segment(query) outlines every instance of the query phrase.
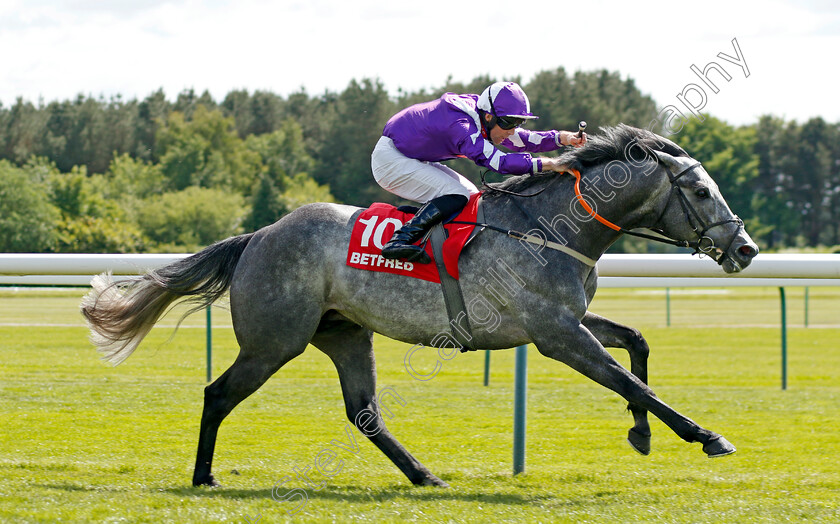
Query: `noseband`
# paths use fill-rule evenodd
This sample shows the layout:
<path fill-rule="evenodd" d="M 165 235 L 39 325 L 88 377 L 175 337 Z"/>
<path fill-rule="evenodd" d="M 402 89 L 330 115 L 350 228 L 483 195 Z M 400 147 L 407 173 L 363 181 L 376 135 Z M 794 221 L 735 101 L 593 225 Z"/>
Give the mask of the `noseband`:
<path fill-rule="evenodd" d="M 676 195 L 685 216 L 687 222 L 699 239 L 695 241 L 678 240 L 670 238 L 661 230 L 654 230 L 659 236 L 648 235 L 625 229 L 605 219 L 599 215 L 586 202 L 581 193 L 580 188 L 581 174 L 576 170 L 568 170 L 576 177 L 575 192 L 577 199 L 584 209 L 595 219 L 606 226 L 616 231 L 629 235 L 656 241 L 672 245 L 694 249 L 694 254 L 709 256 L 720 265 L 728 256 L 727 252 L 738 234 L 744 227 L 743 221 L 737 215 L 733 218 L 706 225 L 677 182 L 683 176 L 701 165 L 701 162 L 695 162 L 674 175 L 666 169 L 671 186 L 670 194 L 662 213 L 655 223 L 659 223 L 667 210 L 671 199 Z M 736 223 L 739 227 L 732 236 L 726 248 L 721 250 L 724 255 L 715 259 L 716 246 L 713 239 L 707 235 L 708 231 L 714 228 L 729 223 Z"/>

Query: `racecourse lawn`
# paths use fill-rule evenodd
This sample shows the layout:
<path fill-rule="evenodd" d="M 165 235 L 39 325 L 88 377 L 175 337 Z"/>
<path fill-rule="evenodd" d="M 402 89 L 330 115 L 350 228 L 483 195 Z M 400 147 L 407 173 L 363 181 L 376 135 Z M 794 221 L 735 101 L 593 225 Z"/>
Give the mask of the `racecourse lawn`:
<path fill-rule="evenodd" d="M 390 408 L 389 429 L 428 468 L 451 485 L 449 489 L 412 486 L 392 463 L 346 421 L 335 370 L 325 356 L 311 347 L 230 414 L 220 430 L 214 469 L 222 489 L 193 488 L 190 484 L 205 382 L 205 315 L 191 315 L 173 337 L 171 327 L 156 328 L 134 356 L 116 369 L 99 362 L 77 312 L 80 290 L 0 289 L 0 522 L 661 522 L 840 522 L 840 290 L 811 288 L 808 299 L 808 328 L 804 328 L 804 289 L 788 288 L 789 389 L 780 390 L 779 294 L 777 288 L 670 291 L 671 327 L 667 326 L 664 290 L 601 290 L 591 309 L 642 329 L 651 346 L 650 383 L 659 396 L 681 413 L 728 438 L 739 449 L 736 454 L 710 461 L 697 444 L 686 444 L 658 420 L 652 419 L 653 453 L 646 458 L 635 453 L 624 440 L 632 419 L 620 397 L 529 348 L 526 473 L 512 475 L 513 351 L 492 352 L 490 386 L 483 387 L 484 352 L 463 354 L 444 362 L 435 378 L 421 383 L 407 373 L 402 362 L 410 346 L 376 337 L 379 388 L 391 387 L 382 403 Z M 235 359 L 236 346 L 225 310 L 213 309 L 213 377 L 217 377 Z M 430 373 L 437 359 L 430 348 L 413 354 L 412 366 Z M 629 365 L 625 351 L 611 351 L 623 365 Z M 174 325 L 178 315 L 163 320 L 164 327 Z"/>

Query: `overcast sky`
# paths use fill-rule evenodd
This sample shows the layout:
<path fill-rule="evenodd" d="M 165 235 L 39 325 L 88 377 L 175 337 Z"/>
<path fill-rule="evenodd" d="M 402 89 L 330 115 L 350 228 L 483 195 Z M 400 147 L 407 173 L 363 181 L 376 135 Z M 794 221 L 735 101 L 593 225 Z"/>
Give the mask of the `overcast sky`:
<path fill-rule="evenodd" d="M 285 96 L 304 87 L 309 94 L 343 90 L 351 79 L 378 78 L 393 95 L 400 88 L 410 91 L 441 86 L 449 76 L 464 83 L 483 73 L 502 80 L 518 75 L 525 84 L 538 72 L 564 67 L 568 71 L 606 69 L 635 80 L 637 87 L 661 106 L 672 104 L 686 112 L 677 95 L 687 88 L 688 103 L 700 106 L 703 96 L 688 84 L 701 86 L 706 97 L 704 110 L 733 124 L 753 124 L 761 114 L 770 114 L 801 122 L 818 115 L 833 123 L 840 122 L 840 110 L 837 55 L 840 50 L 840 2 L 830 0 L 766 1 L 709 0 L 702 2 L 628 1 L 424 0 L 413 2 L 375 0 L 0 0 L 0 102 L 8 108 L 19 96 L 32 102 L 74 99 L 78 94 L 141 99 L 161 87 L 171 101 L 184 89 L 208 90 L 218 102 L 232 89 L 265 90 Z M 732 77 L 728 82 L 715 70 L 708 76 L 720 91 L 716 94 L 691 71 L 692 64 L 703 70 L 714 61 Z M 737 59 L 732 40 L 736 38 L 750 75 L 740 66 L 717 56 L 720 52 Z"/>

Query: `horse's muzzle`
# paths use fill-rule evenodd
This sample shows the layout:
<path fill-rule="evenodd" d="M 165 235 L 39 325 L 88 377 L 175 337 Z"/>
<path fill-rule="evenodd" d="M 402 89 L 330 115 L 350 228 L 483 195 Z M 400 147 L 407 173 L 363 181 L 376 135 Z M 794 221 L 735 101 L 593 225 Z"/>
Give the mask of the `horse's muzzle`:
<path fill-rule="evenodd" d="M 721 253 L 718 261 L 726 273 L 737 273 L 749 266 L 753 259 L 759 253 L 759 249 L 743 228 L 737 234 L 726 251 Z"/>

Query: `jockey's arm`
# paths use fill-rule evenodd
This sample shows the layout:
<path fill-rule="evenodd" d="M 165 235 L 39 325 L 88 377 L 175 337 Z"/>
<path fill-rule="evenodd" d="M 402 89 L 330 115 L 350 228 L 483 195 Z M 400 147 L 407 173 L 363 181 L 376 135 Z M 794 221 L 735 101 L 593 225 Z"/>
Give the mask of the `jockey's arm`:
<path fill-rule="evenodd" d="M 519 152 L 545 152 L 555 150 L 563 146 L 569 146 L 580 147 L 586 143 L 587 137 L 583 132 L 579 137 L 577 132 L 565 131 L 534 131 L 518 128 L 514 134 L 504 140 L 502 144 L 505 148 Z"/>

